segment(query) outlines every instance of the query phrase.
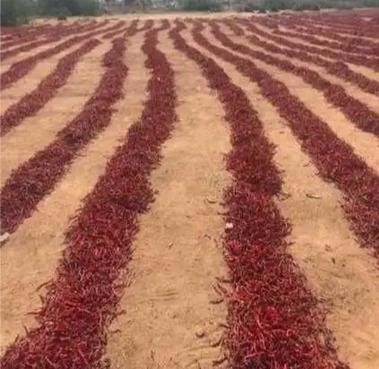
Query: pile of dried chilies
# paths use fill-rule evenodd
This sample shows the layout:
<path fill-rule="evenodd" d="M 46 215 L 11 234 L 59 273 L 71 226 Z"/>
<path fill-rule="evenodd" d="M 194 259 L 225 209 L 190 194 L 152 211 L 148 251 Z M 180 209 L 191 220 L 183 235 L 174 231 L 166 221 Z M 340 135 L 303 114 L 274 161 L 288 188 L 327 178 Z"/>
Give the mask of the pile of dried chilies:
<path fill-rule="evenodd" d="M 11 233 L 22 223 L 25 218 L 29 217 L 36 208 L 39 202 L 49 193 L 66 172 L 68 167 L 82 148 L 110 124 L 114 105 L 123 95 L 122 91 L 127 72 L 127 68 L 122 61 L 125 51 L 125 42 L 123 38 L 114 39 L 112 48 L 104 55 L 103 64 L 105 71 L 98 86 L 93 94 L 83 107 L 82 111 L 57 134 L 57 138 L 45 148 L 38 152 L 14 171 L 6 182 L 1 191 L 1 201 L 2 205 L 0 210 L 2 226 L 4 231 Z"/>
<path fill-rule="evenodd" d="M 67 245 L 55 280 L 50 283 L 42 307 L 37 316 L 40 326 L 27 333 L 26 337 L 18 339 L 6 352 L 1 361 L 2 369 L 46 369 L 57 368 L 62 369 L 109 368 L 109 361 L 103 357 L 107 340 L 107 329 L 110 323 L 119 312 L 118 305 L 123 288 L 119 280 L 120 272 L 126 268 L 131 256 L 131 244 L 138 230 L 138 216 L 147 210 L 154 197 L 154 192 L 149 181 L 150 173 L 159 164 L 161 146 L 169 137 L 176 119 L 176 98 L 173 72 L 165 56 L 157 48 L 157 28 L 147 32 L 143 50 L 147 56 L 146 66 L 151 70 L 152 74 L 148 87 L 149 98 L 145 105 L 140 121 L 133 124 L 122 144 L 108 163 L 104 174 L 98 182 L 69 228 L 66 238 Z M 170 25 L 166 21 L 162 28 L 166 28 Z"/>
<path fill-rule="evenodd" d="M 341 191 L 345 200 L 343 206 L 347 217 L 350 221 L 351 226 L 363 246 L 373 249 L 375 255 L 379 258 L 379 177 L 364 161 L 356 155 L 351 147 L 343 141 L 339 139 L 327 124 L 314 114 L 295 96 L 291 94 L 285 85 L 272 77 L 265 71 L 257 67 L 253 61 L 238 56 L 223 48 L 217 47 L 204 38 L 201 32 L 203 26 L 199 23 L 193 31 L 193 36 L 198 43 L 219 57 L 232 64 L 244 75 L 259 86 L 262 94 L 276 107 L 279 113 L 288 123 L 292 131 L 301 143 L 301 147 L 309 156 L 325 180 L 333 182 Z"/>
<path fill-rule="evenodd" d="M 362 55 L 352 54 L 341 52 L 336 51 L 325 48 L 316 47 L 311 45 L 298 42 L 292 42 L 296 47 L 308 52 L 345 62 L 350 63 L 361 66 L 365 66 L 379 72 L 379 57 L 375 58 L 376 57 Z M 278 30 L 277 25 L 273 25 L 270 20 L 262 17 L 254 17 L 253 21 L 274 29 L 274 34 L 279 35 L 286 36 L 286 33 Z"/>
<path fill-rule="evenodd" d="M 320 76 L 318 72 L 305 67 L 295 65 L 290 61 L 282 59 L 260 51 L 257 51 L 243 44 L 234 42 L 224 33 L 220 29 L 218 25 L 215 21 L 209 21 L 214 36 L 226 47 L 252 57 L 257 60 L 260 60 L 268 64 L 273 65 L 283 70 L 294 74 L 302 79 L 314 88 L 322 92 L 327 101 L 338 107 L 345 116 L 359 128 L 364 131 L 379 136 L 379 115 L 370 109 L 360 101 L 347 94 L 345 90 L 342 86 L 335 84 Z"/>
<path fill-rule="evenodd" d="M 10 57 L 12 57 L 22 52 L 25 52 L 47 44 L 57 42 L 61 39 L 66 36 L 75 35 L 86 32 L 93 31 L 107 24 L 106 22 L 97 22 L 94 24 L 76 27 L 72 26 L 65 29 L 61 31 L 55 30 L 47 35 L 45 35 L 36 41 L 34 37 L 30 39 L 29 35 L 24 38 L 20 38 L 19 43 L 23 44 L 18 47 L 12 47 L 11 50 L 2 48 L 0 52 L 0 60 L 4 60 Z"/>
<path fill-rule="evenodd" d="M 78 30 L 85 29 L 92 30 L 94 26 L 98 27 L 107 25 L 106 24 L 110 22 L 107 20 L 102 22 L 98 22 L 94 21 L 84 24 L 82 22 L 76 21 L 71 24 L 66 25 L 60 24 L 54 26 L 52 25 L 43 25 L 35 27 L 28 25 L 14 28 L 12 31 L 13 36 L 9 39 L 1 43 L 2 47 L 2 50 L 7 50 L 12 47 L 17 46 L 26 42 L 34 41 L 37 37 L 48 37 L 53 33 L 58 35 L 72 29 Z"/>
<path fill-rule="evenodd" d="M 308 33 L 313 31 L 309 26 L 303 27 L 299 27 L 299 24 L 296 22 L 295 24 L 283 17 L 283 19 L 281 19 L 277 22 L 270 22 L 274 27 L 283 26 L 287 27 L 285 31 L 279 31 L 277 27 L 274 33 L 281 35 L 285 37 L 296 38 L 300 39 L 312 45 L 324 47 L 331 50 L 336 50 L 342 52 L 357 54 L 362 54 L 368 56 L 378 56 L 378 45 L 367 47 L 361 44 L 356 42 L 351 43 L 348 38 L 343 38 L 345 42 L 338 42 L 330 40 L 321 39 L 313 36 Z M 331 37 L 332 32 L 323 32 Z M 319 32 L 317 36 L 320 36 Z M 363 39 L 363 44 L 365 42 Z"/>
<path fill-rule="evenodd" d="M 285 55 L 291 58 L 295 58 L 305 62 L 311 63 L 324 68 L 329 73 L 346 81 L 356 85 L 366 92 L 379 96 L 379 82 L 375 80 L 371 79 L 360 73 L 352 70 L 349 66 L 342 62 L 338 61 L 331 61 L 314 54 L 310 54 L 300 49 L 294 49 L 291 45 L 296 43 L 290 41 L 286 45 L 287 40 L 284 38 L 280 38 L 269 33 L 261 30 L 251 23 L 243 19 L 238 18 L 234 21 L 226 20 L 224 22 L 236 35 L 240 36 L 245 35 L 245 31 L 242 27 L 238 26 L 237 22 L 238 22 L 246 26 L 247 30 L 253 33 L 245 36 L 247 39 L 254 44 L 267 50 L 275 54 Z M 266 39 L 272 40 L 270 42 L 264 41 Z M 279 42 L 279 40 L 283 40 L 283 42 Z M 284 45 L 285 47 L 280 47 Z"/>
<path fill-rule="evenodd" d="M 232 151 L 227 155 L 227 168 L 233 174 L 234 182 L 225 192 L 226 221 L 234 226 L 226 231 L 225 240 L 225 256 L 230 269 L 233 287 L 230 297 L 228 320 L 229 327 L 225 341 L 231 367 L 235 369 L 273 369 L 282 368 L 327 369 L 346 368 L 338 361 L 327 330 L 323 322 L 324 316 L 317 308 L 315 299 L 305 286 L 304 281 L 287 250 L 285 238 L 288 234 L 290 227 L 280 214 L 273 199 L 281 191 L 281 181 L 278 170 L 272 161 L 274 149 L 264 136 L 261 122 L 242 89 L 232 83 L 227 75 L 214 61 L 186 43 L 180 32 L 184 27 L 184 23 L 177 21 L 177 27 L 169 33 L 176 47 L 199 65 L 210 86 L 218 95 L 226 113 L 225 117 L 231 128 Z"/>
<path fill-rule="evenodd" d="M 0 118 L 0 136 L 4 136 L 12 128 L 18 125 L 26 118 L 34 115 L 45 106 L 48 101 L 54 97 L 58 90 L 60 88 L 65 85 L 67 81 L 81 57 L 93 50 L 100 43 L 97 39 L 92 39 L 82 45 L 77 49 L 63 57 L 52 72 L 40 82 L 36 89 L 25 95 L 18 101 L 9 107 Z"/>
<path fill-rule="evenodd" d="M 0 76 L 0 90 L 4 90 L 10 87 L 14 83 L 25 76 L 29 71 L 33 69 L 38 62 L 45 59 L 57 54 L 83 41 L 87 41 L 89 39 L 93 37 L 99 36 L 106 32 L 113 31 L 118 28 L 121 28 L 122 24 L 120 22 L 112 26 L 105 29 L 97 30 L 87 33 L 81 36 L 75 36 L 69 39 L 64 41 L 53 47 L 42 51 L 32 56 L 23 59 L 11 65 L 9 69 Z"/>

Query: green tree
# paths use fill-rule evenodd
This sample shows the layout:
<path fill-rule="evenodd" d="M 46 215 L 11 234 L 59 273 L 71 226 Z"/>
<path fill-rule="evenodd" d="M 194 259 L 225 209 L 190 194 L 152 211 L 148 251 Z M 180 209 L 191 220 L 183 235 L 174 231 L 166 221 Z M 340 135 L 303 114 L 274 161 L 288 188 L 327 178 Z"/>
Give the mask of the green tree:
<path fill-rule="evenodd" d="M 0 7 L 1 5 L 1 26 L 15 26 L 19 24 L 27 22 L 28 18 L 31 14 L 31 7 L 32 5 L 30 0 L 1 0 Z"/>
<path fill-rule="evenodd" d="M 42 14 L 47 15 L 55 15 L 53 16 L 62 15 L 72 15 L 76 16 L 83 15 L 95 15 L 99 12 L 98 5 L 96 0 L 38 0 L 38 6 Z"/>

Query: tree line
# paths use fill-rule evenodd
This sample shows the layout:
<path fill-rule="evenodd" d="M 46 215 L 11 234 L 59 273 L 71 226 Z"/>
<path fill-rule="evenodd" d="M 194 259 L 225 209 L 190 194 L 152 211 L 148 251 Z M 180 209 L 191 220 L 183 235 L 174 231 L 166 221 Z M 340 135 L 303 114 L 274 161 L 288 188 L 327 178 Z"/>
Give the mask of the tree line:
<path fill-rule="evenodd" d="M 13 26 L 24 23 L 29 19 L 35 17 L 44 16 L 65 17 L 67 16 L 96 15 L 100 12 L 99 3 L 95 0 L 1 0 L 1 26 Z"/>

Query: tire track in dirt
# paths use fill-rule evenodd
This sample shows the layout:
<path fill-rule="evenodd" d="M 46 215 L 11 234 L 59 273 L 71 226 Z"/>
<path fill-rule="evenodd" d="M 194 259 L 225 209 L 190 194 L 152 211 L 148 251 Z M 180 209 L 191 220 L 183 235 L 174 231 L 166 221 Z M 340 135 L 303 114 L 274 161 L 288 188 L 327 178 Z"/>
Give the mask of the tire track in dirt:
<path fill-rule="evenodd" d="M 222 277 L 226 273 L 221 249 L 217 247 L 224 228 L 223 220 L 220 214 L 223 189 L 228 184 L 229 178 L 223 163 L 223 156 L 230 148 L 228 128 L 223 118 L 223 110 L 215 94 L 210 91 L 197 66 L 174 48 L 166 33 L 159 36 L 159 48 L 168 56 L 174 72 L 179 104 L 177 108 L 178 122 L 172 137 L 165 146 L 162 153 L 163 159 L 161 165 L 152 175 L 152 184 L 158 195 L 149 212 L 141 217 L 140 228 L 131 265 L 134 277 L 120 305 L 127 313 L 117 318 L 112 328 L 122 330 L 109 339 L 108 356 L 112 359 L 112 369 L 119 369 L 129 366 L 135 369 L 154 368 L 188 368 L 211 367 L 213 360 L 219 359 L 221 355 L 219 347 L 210 347 L 221 338 L 222 329 L 217 324 L 226 320 L 226 308 L 224 304 L 210 304 L 219 297 L 212 287 L 218 276 Z"/>
<path fill-rule="evenodd" d="M 247 40 L 243 37 L 236 36 L 228 30 L 228 26 L 221 22 L 218 24 L 223 33 L 224 33 L 233 41 L 243 45 L 255 51 L 262 52 L 276 58 L 276 59 L 288 61 L 292 63 L 296 66 L 299 66 L 316 72 L 323 78 L 335 84 L 344 88 L 347 94 L 351 96 L 367 106 L 371 110 L 379 115 L 379 96 L 376 96 L 370 93 L 365 92 L 356 86 L 342 79 L 329 74 L 324 68 L 311 63 L 302 61 L 298 58 L 288 57 L 280 53 L 273 52 L 263 47 L 258 46 Z M 281 46 L 276 44 L 275 46 Z"/>
<path fill-rule="evenodd" d="M 302 151 L 299 144 L 284 121 L 273 106 L 261 95 L 259 87 L 237 71 L 235 67 L 218 58 L 194 42 L 191 36 L 186 32 L 186 39 L 204 54 L 214 59 L 227 73 L 237 85 L 242 86 L 257 110 L 269 139 L 276 147 L 274 159 L 279 168 L 282 169 L 284 199 L 278 199 L 277 204 L 284 217 L 288 217 L 293 229 L 288 240 L 294 243 L 289 250 L 306 276 L 311 288 L 322 301 L 327 311 L 327 325 L 332 331 L 337 341 L 338 351 L 341 359 L 351 364 L 351 369 L 375 369 L 379 364 L 379 332 L 375 329 L 379 324 L 379 303 L 377 299 L 379 292 L 379 275 L 375 260 L 367 250 L 361 248 L 355 240 L 340 206 L 342 195 L 333 185 L 325 182 L 317 175 L 317 170 Z M 317 197 L 316 199 L 308 197 L 309 195 Z"/>
<path fill-rule="evenodd" d="M 111 42 L 106 42 L 98 46 L 92 51 L 81 59 L 66 84 L 58 92 L 56 96 L 52 99 L 34 116 L 25 119 L 22 124 L 16 127 L 2 138 L 2 149 L 7 155 L 1 159 L 2 173 L 0 182 L 2 186 L 8 178 L 11 172 L 34 154 L 48 145 L 55 137 L 57 133 L 81 111 L 85 103 L 92 94 L 99 83 L 104 70 L 102 63 L 102 57 L 112 46 Z"/>
<path fill-rule="evenodd" d="M 1 343 L 2 349 L 13 341 L 17 334 L 22 334 L 24 325 L 30 328 L 36 325 L 34 318 L 28 313 L 39 308 L 40 304 L 38 293 L 44 294 L 44 290 L 36 292 L 38 287 L 52 278 L 64 247 L 64 233 L 71 217 L 75 214 L 85 196 L 92 190 L 99 176 L 103 174 L 106 163 L 113 153 L 130 126 L 140 115 L 142 111 L 148 77 L 144 64 L 145 56 L 140 50 L 143 38 L 143 33 L 139 33 L 127 42 L 127 50 L 124 60 L 129 69 L 129 73 L 124 86 L 125 92 L 124 98 L 117 103 L 111 124 L 93 141 L 74 162 L 70 169 L 51 194 L 42 200 L 33 216 L 25 221 L 0 250 L 2 276 L 1 281 L 2 301 L 1 306 L 2 310 Z"/>
<path fill-rule="evenodd" d="M 362 131 L 346 118 L 342 112 L 328 103 L 322 93 L 314 89 L 297 76 L 279 69 L 278 67 L 273 66 L 254 58 L 254 63 L 260 68 L 268 72 L 272 76 L 286 85 L 291 93 L 301 101 L 318 117 L 327 122 L 336 135 L 347 143 L 353 148 L 355 153 L 363 158 L 369 166 L 379 173 L 379 159 L 377 153 L 379 142 L 377 138 L 370 134 Z M 203 32 L 204 36 L 214 44 L 227 50 L 237 55 L 240 54 L 229 48 L 225 48 L 213 35 L 208 28 Z M 252 59 L 250 56 L 244 55 L 242 56 L 247 59 Z"/>

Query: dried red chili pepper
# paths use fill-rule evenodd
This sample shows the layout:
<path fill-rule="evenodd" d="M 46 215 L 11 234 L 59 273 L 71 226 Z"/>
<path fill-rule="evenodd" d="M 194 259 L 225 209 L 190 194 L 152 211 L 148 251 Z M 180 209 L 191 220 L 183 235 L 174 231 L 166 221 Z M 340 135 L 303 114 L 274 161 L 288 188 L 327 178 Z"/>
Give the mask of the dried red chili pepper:
<path fill-rule="evenodd" d="M 81 209 L 69 228 L 66 237 L 67 246 L 58 270 L 56 279 L 50 283 L 42 308 L 36 315 L 40 326 L 30 331 L 8 348 L 0 363 L 3 369 L 49 369 L 53 367 L 58 369 L 109 368 L 109 361 L 103 357 L 107 340 L 107 329 L 110 323 L 119 313 L 118 305 L 124 286 L 119 283 L 120 272 L 126 268 L 131 256 L 131 244 L 138 230 L 138 216 L 147 210 L 154 197 L 154 193 L 149 181 L 150 172 L 159 165 L 161 145 L 169 138 L 176 119 L 175 109 L 177 104 L 173 72 L 164 54 L 157 49 L 157 28 L 147 32 L 143 50 L 147 56 L 146 66 L 153 72 L 147 87 L 149 95 L 140 120 L 133 124 L 128 132 L 124 142 L 117 150 L 108 163 L 104 175 L 100 177 L 94 189 L 87 197 Z M 108 62 L 113 63 L 114 59 L 109 55 Z M 161 29 L 168 27 L 168 22 L 165 22 Z"/>
<path fill-rule="evenodd" d="M 10 67 L 10 69 L 3 73 L 0 77 L 0 91 L 9 88 L 12 84 L 20 79 L 26 75 L 29 71 L 33 69 L 36 64 L 40 61 L 52 56 L 65 50 L 70 47 L 80 42 L 88 40 L 90 38 L 98 36 L 110 31 L 114 30 L 117 25 L 117 29 L 121 25 L 117 24 L 111 27 L 87 33 L 85 36 L 76 36 L 69 39 L 53 47 L 21 60 Z"/>
<path fill-rule="evenodd" d="M 59 88 L 65 85 L 69 77 L 82 56 L 94 49 L 94 48 L 101 43 L 98 40 L 94 39 L 87 42 L 77 49 L 63 57 L 58 63 L 55 69 L 46 77 L 42 80 L 35 90 L 21 98 L 18 102 L 9 107 L 0 118 L 0 136 L 4 136 L 9 130 L 18 125 L 26 118 L 34 115 L 45 106 L 48 101 L 54 97 Z"/>
<path fill-rule="evenodd" d="M 50 25 L 32 26 L 28 25 L 19 27 L 12 28 L 12 38 L 7 41 L 2 43 L 2 50 L 18 45 L 25 42 L 34 40 L 38 37 L 45 37 L 51 35 L 52 33 L 57 34 L 63 33 L 67 31 L 78 30 L 85 29 L 92 30 L 95 25 L 96 28 L 104 26 L 110 22 L 106 20 L 101 22 L 92 21 L 83 23 L 83 22 L 76 21 L 71 24 L 66 25 L 60 24 L 54 25 Z"/>
<path fill-rule="evenodd" d="M 238 22 L 246 26 L 247 30 L 254 34 L 246 36 L 249 41 L 274 53 L 281 55 L 286 55 L 292 58 L 296 58 L 306 62 L 309 62 L 325 68 L 327 72 L 356 85 L 366 92 L 379 96 L 379 82 L 371 79 L 360 73 L 352 70 L 349 66 L 342 62 L 332 61 L 322 58 L 317 55 L 305 52 L 301 49 L 294 49 L 294 43 L 285 39 L 264 31 L 256 27 L 252 23 L 247 22 L 243 19 L 238 18 L 233 21 L 227 20 L 222 21 L 237 35 L 245 35 L 244 29 L 238 26 L 237 22 Z M 275 42 L 275 44 L 263 40 L 268 39 Z M 287 47 L 279 47 L 276 43 L 286 46 Z M 259 39 L 255 34 L 264 37 Z"/>
<path fill-rule="evenodd" d="M 327 101 L 337 106 L 344 115 L 359 128 L 366 132 L 372 133 L 379 137 L 379 115 L 370 109 L 360 101 L 347 94 L 343 87 L 335 84 L 320 76 L 317 72 L 304 67 L 295 65 L 290 61 L 276 58 L 276 57 L 266 53 L 252 49 L 242 44 L 234 42 L 224 33 L 220 29 L 216 21 L 207 21 L 211 26 L 213 35 L 225 46 L 241 53 L 245 54 L 286 71 L 295 74 L 316 89 L 322 92 Z"/>
<path fill-rule="evenodd" d="M 339 48 L 347 52 L 357 52 L 366 53 L 369 55 L 379 55 L 378 48 L 379 44 L 373 41 L 361 38 L 353 38 L 340 35 L 332 31 L 333 30 L 327 31 L 321 27 L 316 27 L 310 23 L 301 22 L 292 23 L 290 17 L 278 19 L 280 25 L 284 25 L 288 28 L 292 29 L 296 31 L 296 37 L 300 37 L 316 45 L 325 45 L 332 49 Z M 309 37 L 309 35 L 316 36 L 322 36 L 326 41 L 320 39 L 315 37 Z M 337 41 L 339 42 L 332 42 Z"/>
<path fill-rule="evenodd" d="M 285 37 L 291 37 L 298 38 L 316 46 L 322 47 L 328 50 L 334 50 L 338 52 L 343 52 L 377 57 L 379 55 L 378 50 L 378 45 L 369 47 L 364 47 L 359 43 L 345 43 L 330 41 L 331 40 L 320 39 L 309 34 L 310 28 L 306 28 L 306 33 L 304 32 L 304 28 L 299 29 L 297 24 L 295 25 L 289 21 L 284 17 L 278 18 L 277 22 L 273 23 L 269 23 L 276 26 L 280 25 L 284 25 L 287 29 L 285 31 L 275 30 L 275 34 L 281 35 Z M 328 32 L 329 35 L 334 33 Z M 320 36 L 319 32 L 317 36 Z"/>
<path fill-rule="evenodd" d="M 33 37 L 28 36 L 19 40 L 24 44 L 19 47 L 13 48 L 9 50 L 3 48 L 0 52 L 0 60 L 4 60 L 10 57 L 13 57 L 21 52 L 25 52 L 33 49 L 37 47 L 58 41 L 64 37 L 72 35 L 79 35 L 102 27 L 109 22 L 97 22 L 94 24 L 88 25 L 75 27 L 71 26 L 72 27 L 67 26 L 65 30 L 55 30 L 49 33 L 44 35 L 43 39 L 35 41 L 35 36 Z M 123 24 L 117 26 L 118 27 L 126 23 L 124 22 L 119 22 Z M 34 42 L 27 42 L 32 41 Z"/>
<path fill-rule="evenodd" d="M 255 65 L 253 61 L 238 56 L 224 49 L 211 44 L 201 33 L 202 25 L 197 22 L 197 27 L 192 31 L 195 41 L 219 57 L 236 66 L 239 71 L 259 86 L 263 95 L 276 107 L 279 113 L 288 123 L 292 131 L 300 141 L 303 149 L 310 157 L 324 179 L 333 182 L 343 194 L 345 200 L 343 207 L 353 230 L 363 246 L 371 248 L 374 252 L 375 256 L 379 258 L 379 240 L 377 236 L 379 232 L 379 177 L 361 158 L 356 155 L 351 147 L 337 137 L 328 124 L 311 112 L 296 96 L 292 95 L 284 84 L 273 78 L 266 72 Z"/>
<path fill-rule="evenodd" d="M 122 61 L 126 49 L 124 39 L 119 38 L 114 40 L 112 48 L 104 55 L 103 64 L 105 71 L 98 86 L 93 94 L 85 104 L 81 112 L 58 133 L 56 139 L 44 149 L 38 152 L 14 171 L 1 190 L 1 199 L 2 205 L 0 211 L 3 230 L 12 233 L 24 220 L 32 214 L 40 200 L 51 191 L 66 172 L 69 166 L 80 150 L 98 134 L 110 124 L 114 105 L 122 96 L 123 83 L 127 74 L 127 68 Z"/>
<path fill-rule="evenodd" d="M 366 20 L 360 19 L 354 16 L 352 17 L 346 14 L 341 17 L 335 17 L 337 16 L 330 17 L 326 14 L 322 14 L 322 16 L 311 17 L 307 17 L 303 15 L 296 17 L 296 20 L 300 22 L 303 20 L 303 23 L 310 24 L 318 24 L 325 27 L 325 25 L 330 32 L 336 32 L 345 34 L 351 36 L 363 36 L 370 37 L 374 39 L 379 39 L 377 31 L 379 31 L 378 26 Z M 373 16 L 374 9 L 372 9 L 370 14 L 366 16 Z"/>
<path fill-rule="evenodd" d="M 300 43 L 293 42 L 291 43 L 295 45 L 292 47 L 298 48 L 303 50 L 317 55 L 321 55 L 326 57 L 335 59 L 349 63 L 365 66 L 379 72 L 379 58 L 375 58 L 371 56 L 349 54 L 342 52 L 334 51 L 329 49 L 311 46 Z M 276 27 L 278 26 L 273 25 L 271 21 L 265 17 L 255 17 L 252 19 L 256 22 L 266 26 Z M 286 34 L 276 28 L 274 31 L 275 35 L 284 35 Z"/>
<path fill-rule="evenodd" d="M 279 172 L 273 162 L 274 147 L 268 141 L 264 134 L 262 124 L 246 95 L 241 88 L 233 84 L 225 72 L 210 58 L 205 56 L 198 50 L 188 45 L 179 32 L 185 25 L 177 20 L 177 27 L 169 33 L 176 47 L 199 65 L 211 88 L 215 90 L 225 110 L 225 118 L 230 123 L 232 150 L 227 156 L 227 168 L 233 175 L 233 184 L 225 191 L 226 222 L 234 225 L 226 230 L 224 245 L 226 260 L 230 268 L 233 290 L 229 297 L 229 306 L 227 334 L 223 343 L 229 355 L 230 367 L 236 369 L 264 368 L 269 369 L 297 367 L 305 369 L 335 369 L 345 367 L 337 359 L 335 351 L 329 343 L 330 336 L 325 327 L 322 314 L 316 309 L 316 300 L 305 286 L 303 279 L 288 252 L 286 240 L 290 227 L 275 205 L 274 198 L 281 190 L 281 180 Z M 323 342 L 320 338 L 320 332 L 324 333 L 328 343 Z"/>

